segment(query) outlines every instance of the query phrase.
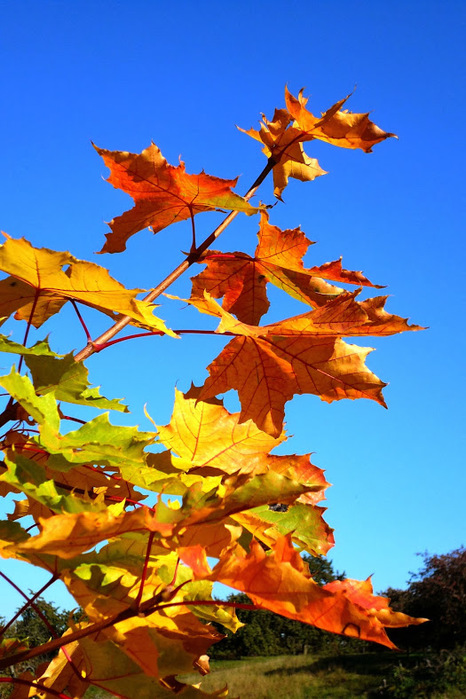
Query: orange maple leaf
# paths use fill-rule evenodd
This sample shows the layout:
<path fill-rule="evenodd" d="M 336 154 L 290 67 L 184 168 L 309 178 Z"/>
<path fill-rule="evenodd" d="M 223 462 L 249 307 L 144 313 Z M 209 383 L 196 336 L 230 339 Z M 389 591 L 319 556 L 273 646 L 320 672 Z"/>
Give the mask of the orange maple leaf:
<path fill-rule="evenodd" d="M 305 269 L 302 260 L 310 242 L 300 228 L 283 230 L 269 224 L 268 212 L 263 211 L 261 215 L 261 220 L 258 234 L 259 242 L 253 258 L 242 252 L 224 253 L 209 250 L 198 262 L 207 264 L 207 268 L 193 279 L 191 299 L 202 299 L 205 290 L 215 298 L 223 297 L 222 308 L 236 315 L 243 323 L 256 325 L 269 308 L 269 304 L 266 293 L 266 284 L 270 282 L 296 299 L 313 306 L 320 306 L 342 293 L 343 289 L 330 284 L 323 280 L 328 280 L 377 288 L 381 287 L 370 282 L 362 273 L 343 269 L 340 260 L 327 263 L 321 266 Z"/>
<path fill-rule="evenodd" d="M 203 312 L 221 317 L 221 322 L 217 331 L 236 335 L 208 367 L 209 376 L 200 395 L 202 401 L 235 388 L 238 392 L 242 408 L 240 421 L 252 419 L 259 428 L 274 436 L 281 434 L 285 403 L 294 395 L 308 393 L 320 396 L 326 402 L 347 398 L 370 398 L 385 406 L 381 389 L 386 385 L 365 366 L 365 358 L 373 349 L 345 343 L 340 336 L 387 335 L 408 330 L 419 330 L 419 326 L 409 326 L 405 319 L 386 313 L 383 309 L 385 299 L 374 298 L 360 303 L 354 300 L 357 293 L 343 293 L 316 310 L 271 325 L 260 327 L 242 323 L 220 307 L 206 291 L 202 300 L 193 299 L 189 301 Z"/>
<path fill-rule="evenodd" d="M 314 582 L 306 569 L 306 565 L 291 544 L 291 540 L 289 536 L 279 538 L 267 554 L 256 541 L 252 541 L 248 555 L 239 545 L 232 548 L 228 556 L 224 556 L 212 571 L 211 579 L 245 592 L 258 607 L 265 608 L 289 618 L 301 621 L 331 632 L 377 642 L 391 648 L 396 648 L 387 635 L 383 626 L 404 626 L 422 623 L 425 619 L 418 619 L 394 612 L 388 607 L 386 598 L 372 597 L 368 581 L 361 583 L 363 589 L 357 587 L 357 581 L 343 581 L 338 587 L 333 583 L 323 587 Z"/>
<path fill-rule="evenodd" d="M 107 182 L 129 194 L 135 202 L 135 206 L 110 222 L 112 232 L 106 235 L 107 241 L 100 252 L 122 252 L 126 247 L 126 243 L 130 236 L 149 226 L 154 234 L 173 223 L 191 218 L 196 214 L 204 211 L 227 210 L 241 211 L 249 215 L 257 213 L 258 209 L 251 206 L 245 199 L 230 190 L 237 184 L 237 178 L 232 180 L 221 179 L 207 174 L 203 171 L 196 175 L 186 173 L 185 166 L 181 160 L 178 167 L 168 164 L 157 146 L 153 143 L 139 154 L 102 149 L 94 146 L 112 172 Z"/>
<path fill-rule="evenodd" d="M 275 162 L 274 173 L 275 196 L 280 198 L 290 176 L 305 182 L 327 173 L 319 167 L 317 160 L 309 157 L 304 151 L 302 143 L 316 139 L 341 147 L 354 149 L 359 148 L 366 152 L 370 152 L 373 145 L 395 135 L 384 131 L 370 121 L 368 114 L 358 114 L 340 110 L 350 95 L 335 104 L 318 118 L 306 109 L 307 99 L 303 97 L 303 89 L 295 99 L 285 87 L 285 98 L 287 109 L 276 110 L 272 121 L 267 120 L 265 115 L 259 131 L 252 129 L 247 131 L 240 129 L 264 145 L 263 152 Z"/>

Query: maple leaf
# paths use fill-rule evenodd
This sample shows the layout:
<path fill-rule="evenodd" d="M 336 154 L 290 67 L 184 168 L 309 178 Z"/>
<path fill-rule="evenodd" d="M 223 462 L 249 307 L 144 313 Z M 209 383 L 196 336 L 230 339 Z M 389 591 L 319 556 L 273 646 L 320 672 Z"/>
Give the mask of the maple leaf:
<path fill-rule="evenodd" d="M 131 512 L 121 512 L 124 502 L 117 505 L 110 505 L 104 510 L 100 512 L 89 511 L 58 514 L 41 522 L 43 528 L 39 534 L 15 546 L 15 550 L 21 555 L 38 554 L 48 554 L 57 557 L 61 560 L 71 559 L 84 552 L 91 549 L 100 542 L 133 531 L 152 531 L 161 535 L 170 536 L 173 530 L 173 524 L 178 518 L 176 512 L 159 502 L 157 512 L 152 513 L 145 508 L 140 508 Z M 166 513 L 165 522 L 162 512 Z"/>
<path fill-rule="evenodd" d="M 138 663 L 132 659 L 115 643 L 100 636 L 84 637 L 77 643 L 67 646 L 68 654 L 71 658 L 73 665 L 68 662 L 66 667 L 62 650 L 59 657 L 61 664 L 56 660 L 52 671 L 46 671 L 53 679 L 57 676 L 61 667 L 69 674 L 71 689 L 77 682 L 71 677 L 70 672 L 76 676 L 74 669 L 76 667 L 88 683 L 113 695 L 133 699 L 137 696 L 141 699 L 172 699 L 174 695 L 170 682 L 172 678 L 159 679 L 152 674 L 146 674 Z M 176 687 L 176 695 L 188 699 L 226 699 L 228 691 L 222 690 L 211 693 L 204 692 L 197 687 L 177 682 Z M 133 650 L 142 652 L 143 648 L 136 646 Z M 49 686 L 55 687 L 51 678 Z M 80 628 L 84 628 L 84 624 L 80 623 Z M 77 697 L 82 696 L 78 694 L 71 694 Z M 188 670 L 193 671 L 192 665 Z"/>
<path fill-rule="evenodd" d="M 173 223 L 191 218 L 198 213 L 206 211 L 224 210 L 241 211 L 249 215 L 257 213 L 258 209 L 253 207 L 244 199 L 230 190 L 237 184 L 237 179 L 229 180 L 221 179 L 207 174 L 203 171 L 196 175 L 187 174 L 183 161 L 176 167 L 168 164 L 157 146 L 153 143 L 140 154 L 106 150 L 94 146 L 111 172 L 108 182 L 131 195 L 135 203 L 134 207 L 111 221 L 110 225 L 112 232 L 106 235 L 107 241 L 100 252 L 121 252 L 125 249 L 128 238 L 146 227 L 150 227 L 154 234 Z"/>
<path fill-rule="evenodd" d="M 98 388 L 91 388 L 88 379 L 88 371 L 82 362 L 76 362 L 72 353 L 63 357 L 31 354 L 27 356 L 26 363 L 31 373 L 36 392 L 43 395 L 53 391 L 57 400 L 75 404 L 82 404 L 101 409 L 110 409 L 120 411 L 129 412 L 128 408 L 117 399 L 110 400 L 100 395 Z"/>
<path fill-rule="evenodd" d="M 207 264 L 207 268 L 191 280 L 193 284 L 191 298 L 200 307 L 205 291 L 215 298 L 223 297 L 222 308 L 236 315 L 243 323 L 257 325 L 270 306 L 266 294 L 266 283 L 270 282 L 293 297 L 312 306 L 320 306 L 343 293 L 343 289 L 330 284 L 323 279 L 377 288 L 381 287 L 372 283 L 360 272 L 355 272 L 343 269 L 340 260 L 327 263 L 319 267 L 305 269 L 302 260 L 310 242 L 300 228 L 283 230 L 269 224 L 269 215 L 265 211 L 261 213 L 260 227 L 258 232 L 259 242 L 253 257 L 241 252 L 230 253 L 222 253 L 210 250 L 203 255 L 199 262 Z"/>
<path fill-rule="evenodd" d="M 377 618 L 385 627 L 394 628 L 399 628 L 407 625 L 407 616 L 403 613 L 395 611 L 388 607 L 389 598 L 380 596 L 373 596 L 373 589 L 370 577 L 367 580 L 361 581 L 349 579 L 333 581 L 324 585 L 323 589 L 333 592 L 342 593 L 346 595 L 353 603 L 366 610 L 371 614 L 375 614 Z M 428 620 L 424 618 L 410 619 L 409 624 L 419 624 Z"/>
<path fill-rule="evenodd" d="M 373 597 L 366 588 L 364 596 L 354 594 L 354 581 L 337 587 L 320 586 L 315 583 L 306 571 L 305 564 L 291 544 L 290 537 L 281 537 L 273 546 L 273 550 L 267 554 L 255 540 L 251 542 L 250 551 L 247 555 L 238 545 L 214 567 L 210 579 L 221 582 L 246 593 L 256 605 L 295 620 L 301 621 L 331 632 L 377 642 L 391 648 L 396 647 L 387 636 L 383 626 L 390 625 L 390 619 L 396 619 L 396 625 L 403 626 L 422 623 L 425 619 L 416 619 L 400 613 L 394 613 L 387 606 L 381 607 L 382 598 Z"/>
<path fill-rule="evenodd" d="M 158 427 L 159 436 L 164 445 L 173 450 L 178 456 L 173 463 L 180 469 L 205 475 L 212 473 L 243 474 L 263 473 L 269 471 L 268 458 L 269 451 L 287 439 L 283 434 L 275 438 L 258 429 L 252 421 L 239 424 L 239 415 L 229 413 L 219 401 L 207 402 L 198 400 L 202 389 L 194 387 L 185 395 L 175 390 L 175 404 L 170 424 L 164 427 Z"/>
<path fill-rule="evenodd" d="M 59 355 L 51 350 L 47 339 L 39 341 L 29 348 L 13 341 L 9 338 L 3 335 L 0 335 L 0 351 L 2 352 L 18 354 L 25 356 L 40 356 L 61 357 L 64 355 Z"/>
<path fill-rule="evenodd" d="M 295 394 L 312 393 L 327 402 L 344 398 L 370 398 L 385 406 L 381 390 L 386 385 L 365 366 L 365 358 L 373 349 L 347 344 L 340 336 L 384 335 L 407 330 L 418 330 L 420 326 L 409 326 L 406 320 L 386 313 L 383 309 L 384 300 L 374 299 L 361 303 L 356 302 L 353 294 L 343 293 L 316 310 L 264 327 L 251 326 L 240 322 L 218 305 L 205 291 L 204 300 L 198 303 L 196 298 L 189 301 L 202 311 L 220 317 L 221 321 L 218 331 L 237 335 L 208 367 L 209 375 L 200 395 L 200 400 L 207 400 L 232 388 L 237 389 L 242 408 L 240 422 L 252 419 L 259 428 L 274 436 L 278 436 L 282 430 L 285 403 Z"/>
<path fill-rule="evenodd" d="M 52 456 L 33 439 L 29 439 L 21 432 L 11 430 L 6 435 L 2 445 L 9 463 L 16 462 L 19 456 L 38 463 L 44 469 L 45 479 L 53 480 L 58 488 L 82 497 L 97 497 L 103 494 L 105 498 L 110 497 L 122 500 L 129 497 L 134 503 L 143 499 L 147 496 L 137 491 L 132 484 L 118 477 L 114 479 L 112 471 L 117 472 L 117 467 L 100 467 L 96 465 L 90 466 L 86 463 L 82 465 L 75 465 L 70 469 L 70 462 L 58 463 L 56 457 Z M 18 516 L 26 516 L 22 512 L 27 505 L 23 504 L 20 514 L 18 506 Z M 50 468 L 49 464 L 51 460 L 56 468 Z M 15 492 L 21 491 L 21 488 L 15 488 Z M 13 517 L 8 514 L 9 520 Z M 11 475 L 8 479 L 11 483 Z M 56 470 L 60 470 L 59 475 Z M 6 465 L 2 468 L 7 469 Z"/>
<path fill-rule="evenodd" d="M 373 145 L 395 135 L 384 131 L 370 121 L 368 114 L 358 114 L 340 110 L 350 95 L 335 104 L 318 118 L 306 109 L 307 99 L 303 97 L 303 89 L 295 99 L 285 87 L 285 98 L 287 109 L 276 110 L 272 121 L 267 120 L 264 115 L 260 130 L 241 130 L 263 144 L 263 153 L 275 163 L 273 171 L 275 189 L 274 193 L 279 199 L 290 177 L 305 181 L 310 181 L 325 173 L 315 159 L 309 157 L 304 151 L 302 143 L 316 139 L 341 147 L 353 149 L 359 148 L 366 152 L 370 152 Z"/>
<path fill-rule="evenodd" d="M 333 531 L 324 520 L 322 515 L 327 509 L 313 504 L 298 503 L 289 506 L 285 511 L 275 511 L 266 506 L 257 507 L 249 511 L 233 515 L 232 518 L 250 532 L 257 539 L 263 542 L 266 546 L 271 547 L 284 535 L 290 535 L 294 544 L 312 555 L 326 555 L 335 543 Z"/>
<path fill-rule="evenodd" d="M 0 281 L 0 315 L 7 316 L 16 311 L 16 319 L 30 321 L 34 327 L 40 327 L 46 320 L 59 311 L 68 300 L 73 299 L 101 311 L 115 319 L 121 314 L 131 317 L 133 324 L 176 336 L 172 331 L 167 328 L 162 320 L 153 315 L 154 305 L 135 298 L 141 289 L 129 290 L 110 276 L 106 269 L 93 263 L 76 259 L 70 253 L 53 251 L 45 248 L 36 248 L 24 239 L 8 238 L 0 248 L 0 269 L 11 276 Z"/>

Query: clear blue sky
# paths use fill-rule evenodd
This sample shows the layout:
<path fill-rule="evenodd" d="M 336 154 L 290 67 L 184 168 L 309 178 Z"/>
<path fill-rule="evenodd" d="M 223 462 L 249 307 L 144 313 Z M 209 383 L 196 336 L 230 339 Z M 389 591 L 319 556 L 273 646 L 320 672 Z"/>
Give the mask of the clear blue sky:
<path fill-rule="evenodd" d="M 319 113 L 358 86 L 348 106 L 351 111 L 371 111 L 374 122 L 400 136 L 378 145 L 371 156 L 318 144 L 306 148 L 330 174 L 306 185 L 292 180 L 282 203 L 273 208 L 271 222 L 286 229 L 299 225 L 316 244 L 305 259 L 309 266 L 342 257 L 346 268 L 361 270 L 373 281 L 388 285 L 390 310 L 430 330 L 361 343 L 377 348 L 367 363 L 389 385 L 385 390 L 388 412 L 372 401 L 342 401 L 329 405 L 312 396 L 300 396 L 287 406 L 288 452 L 314 452 L 314 463 L 325 469 L 329 481 L 327 522 L 335 528 L 336 546 L 329 554 L 337 569 L 360 580 L 372 574 L 376 590 L 403 585 L 420 563 L 415 552 L 445 553 L 464 544 L 464 270 L 464 149 L 466 5 L 462 0 L 293 2 L 159 2 L 150 0 L 57 2 L 0 1 L 0 46 L 2 73 L 0 227 L 15 237 L 26 236 L 34 245 L 62 249 L 107 266 L 113 275 L 131 287 L 151 287 L 181 260 L 179 251 L 189 247 L 189 225 L 178 224 L 153 237 L 147 230 L 130 239 L 127 255 L 93 256 L 103 245 L 107 221 L 132 205 L 131 199 L 102 181 L 108 173 L 89 141 L 105 148 L 139 152 L 153 140 L 172 164 L 181 154 L 189 172 L 205 171 L 223 177 L 241 176 L 237 191 L 244 192 L 265 163 L 258 144 L 233 128 L 256 126 L 261 112 L 271 117 L 276 106 L 282 107 L 285 82 L 293 93 L 306 86 L 310 109 Z M 134 414 L 127 421 L 151 429 L 143 415 L 143 403 L 160 425 L 169 421 L 175 384 L 183 390 L 206 379 L 205 368 L 222 346 L 220 338 L 189 338 L 182 341 L 147 339 L 121 344 L 87 361 L 92 377 L 106 395 L 126 398 Z M 53 321 L 39 335 L 49 332 L 54 350 L 81 349 L 84 339 L 71 314 L 64 313 L 64 324 Z M 236 221 L 221 239 L 222 250 L 254 249 L 256 222 L 246 218 Z M 27 569 L 5 561 L 0 564 L 25 588 L 41 584 Z M 159 314 L 178 327 L 196 327 L 197 315 L 186 309 L 180 317 L 165 306 Z M 0 615 L 21 603 L 17 595 L 0 583 Z M 203 214 L 196 219 L 200 235 L 210 232 L 217 215 Z M 277 299 L 275 317 L 305 311 Z M 70 600 L 53 588 L 49 598 L 71 607 Z M 187 279 L 171 291 L 185 297 L 189 292 Z M 273 201 L 269 184 L 259 194 L 265 202 Z M 105 329 L 107 323 L 91 318 L 92 330 Z M 8 357 L 2 356 L 2 374 L 9 371 Z M 16 339 L 22 340 L 23 327 L 18 323 Z"/>

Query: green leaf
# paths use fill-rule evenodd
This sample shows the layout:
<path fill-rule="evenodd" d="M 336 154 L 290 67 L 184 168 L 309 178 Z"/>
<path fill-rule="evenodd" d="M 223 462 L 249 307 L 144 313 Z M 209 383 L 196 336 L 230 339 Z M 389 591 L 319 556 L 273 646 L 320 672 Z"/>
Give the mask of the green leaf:
<path fill-rule="evenodd" d="M 51 455 L 48 461 L 48 465 L 59 470 L 64 470 L 72 464 L 92 463 L 113 466 L 118 466 L 130 463 L 141 465 L 145 463 L 145 447 L 153 443 L 156 437 L 156 433 L 148 432 L 140 432 L 137 427 L 117 426 L 111 425 L 107 412 L 88 422 L 77 430 L 56 437 L 47 433 L 41 434 L 41 444 Z"/>
<path fill-rule="evenodd" d="M 289 508 L 286 512 L 279 512 L 271 510 L 267 507 L 256 507 L 253 512 L 264 522 L 269 522 L 283 535 L 292 534 L 293 542 L 297 544 L 302 548 L 313 555 L 325 555 L 329 548 L 329 535 L 332 531 L 321 517 L 326 508 L 320 506 L 297 503 Z"/>
<path fill-rule="evenodd" d="M 43 356 L 56 357 L 60 356 L 55 353 L 51 350 L 47 339 L 37 342 L 34 346 L 27 348 L 22 345 L 11 340 L 6 336 L 0 334 L 0 351 L 3 352 L 18 354 L 28 356 Z"/>
<path fill-rule="evenodd" d="M 120 399 L 114 399 L 110 400 L 100 395 L 98 388 L 89 388 L 88 371 L 82 362 L 76 362 L 71 353 L 62 358 L 54 356 L 30 356 L 26 359 L 26 363 L 31 372 L 36 391 L 42 395 L 54 391 L 57 399 L 65 402 L 85 405 L 101 409 L 108 409 L 129 412 L 127 406 L 121 404 Z"/>
<path fill-rule="evenodd" d="M 56 400 L 52 394 L 41 396 L 37 396 L 33 385 L 28 377 L 19 375 L 14 367 L 9 375 L 0 377 L 0 385 L 7 390 L 14 400 L 18 402 L 31 417 L 40 425 L 44 425 L 47 432 L 58 432 L 60 423 Z"/>
<path fill-rule="evenodd" d="M 78 497 L 57 487 L 54 481 L 47 478 L 44 467 L 37 463 L 17 454 L 15 463 L 6 458 L 7 471 L 2 474 L 0 480 L 7 482 L 21 492 L 32 498 L 53 511 L 61 513 L 65 512 L 72 513 L 77 513 L 91 510 L 98 511 L 103 511 L 108 509 L 104 502 Z"/>

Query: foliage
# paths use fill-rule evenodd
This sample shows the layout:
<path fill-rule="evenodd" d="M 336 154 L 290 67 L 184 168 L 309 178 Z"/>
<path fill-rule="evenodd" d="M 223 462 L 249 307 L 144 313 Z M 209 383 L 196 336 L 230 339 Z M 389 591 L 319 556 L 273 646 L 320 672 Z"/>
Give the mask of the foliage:
<path fill-rule="evenodd" d="M 407 699 L 411 697 L 430 697 L 434 696 L 463 697 L 466 691 L 466 659 L 465 648 L 459 646 L 454 650 L 444 650 L 437 652 L 425 652 L 420 656 L 415 655 L 401 660 L 393 669 L 388 678 L 385 678 L 379 690 L 379 695 Z"/>
<path fill-rule="evenodd" d="M 319 586 L 300 554 L 324 555 L 333 544 L 333 533 L 322 517 L 325 479 L 308 455 L 277 455 L 269 453 L 287 439 L 283 429 L 284 405 L 296 394 L 310 393 L 327 402 L 365 397 L 384 405 L 382 381 L 364 364 L 370 349 L 347 343 L 344 337 L 384 336 L 419 328 L 384 310 L 386 296 L 358 300 L 362 287 L 376 287 L 361 273 L 347 270 L 337 261 L 305 268 L 303 258 L 309 242 L 299 227 L 283 231 L 269 221 L 268 206 L 248 203 L 266 176 L 272 172 L 278 199 L 290 179 L 311 180 L 325 172 L 305 153 L 303 144 L 315 139 L 364 152 L 391 136 L 372 123 L 367 115 L 342 111 L 345 98 L 317 118 L 308 111 L 302 92 L 296 99 L 286 90 L 286 108 L 247 133 L 262 144 L 268 162 L 244 198 L 232 191 L 237 181 L 186 173 L 184 164 L 170 166 L 154 144 L 139 154 L 96 149 L 110 169 L 109 182 L 132 196 L 135 206 L 113 220 L 102 252 L 121 252 L 131 236 L 150 225 L 155 233 L 180 220 L 191 220 L 192 244 L 184 260 L 140 300 L 140 289 L 126 289 L 99 265 L 8 237 L 0 250 L 0 268 L 7 276 L 0 283 L 0 315 L 27 322 L 21 343 L 3 336 L 0 349 L 18 356 L 18 363 L 0 382 L 8 397 L 0 422 L 3 427 L 0 494 L 17 496 L 13 510 L 0 525 L 1 556 L 19 559 L 50 572 L 49 586 L 61 579 L 86 615 L 81 621 L 71 621 L 63 635 L 29 650 L 3 639 L 0 669 L 60 650 L 50 665 L 14 678 L 13 699 L 40 695 L 81 697 L 91 684 L 122 697 L 170 696 L 174 690 L 185 697 L 219 696 L 179 682 L 176 676 L 195 668 L 202 674 L 208 671 L 207 650 L 223 638 L 212 622 L 234 631 L 240 626 L 233 608 L 245 606 L 212 599 L 212 586 L 217 581 L 248 595 L 250 609 L 267 609 L 289 619 L 347 636 L 361 638 L 394 647 L 384 629 L 422 621 L 391 610 L 385 598 L 373 595 L 370 581 L 335 580 Z M 149 335 L 177 340 L 194 332 L 223 335 L 230 341 L 208 367 L 209 376 L 203 386 L 177 393 L 170 423 L 147 431 L 113 425 L 106 412 L 86 421 L 72 414 L 74 405 L 117 411 L 126 410 L 119 400 L 105 398 L 89 385 L 84 360 L 118 342 Z M 153 302 L 192 265 L 207 265 L 194 279 L 189 304 L 218 323 L 217 329 L 171 329 L 155 314 Z M 44 339 L 30 347 L 30 327 L 39 328 L 70 303 L 87 337 L 87 345 L 75 355 L 58 356 Z M 253 258 L 239 251 L 223 253 L 210 249 L 221 232 L 239 214 L 260 215 L 258 248 Z M 305 313 L 267 325 L 258 324 L 268 307 L 267 284 L 272 284 L 307 306 Z M 196 240 L 195 216 L 218 209 L 229 212 L 223 222 L 199 245 Z M 87 306 L 110 318 L 113 324 L 97 338 L 91 338 L 84 316 Z M 217 396 L 231 389 L 237 390 L 242 411 L 230 414 Z M 138 331 L 112 339 L 130 325 Z M 177 304 L 175 297 L 166 297 L 165 304 Z M 34 606 L 38 593 L 25 602 Z M 350 292 L 339 284 L 357 286 Z"/>
<path fill-rule="evenodd" d="M 238 659 L 243 657 L 283 655 L 285 652 L 291 655 L 305 653 L 338 652 L 345 646 L 351 647 L 357 640 L 334 635 L 309 625 L 263 610 L 237 609 L 237 617 L 244 626 L 234 633 L 227 630 L 227 637 L 219 644 L 212 647 L 211 658 L 221 658 Z M 308 565 L 314 581 L 321 585 L 336 580 L 344 580 L 344 574 L 335 573 L 331 561 L 321 556 L 311 557 L 304 554 L 304 559 Z M 228 602 L 247 603 L 251 600 L 245 594 L 233 594 L 228 597 Z"/>
<path fill-rule="evenodd" d="M 385 594 L 390 598 L 393 607 L 408 614 L 417 615 L 421 608 L 430 621 L 421 627 L 390 631 L 390 636 L 400 647 L 450 649 L 466 644 L 466 549 L 463 547 L 446 554 L 436 555 L 423 554 L 424 563 L 422 569 L 411 577 L 407 590 L 387 590 Z"/>

